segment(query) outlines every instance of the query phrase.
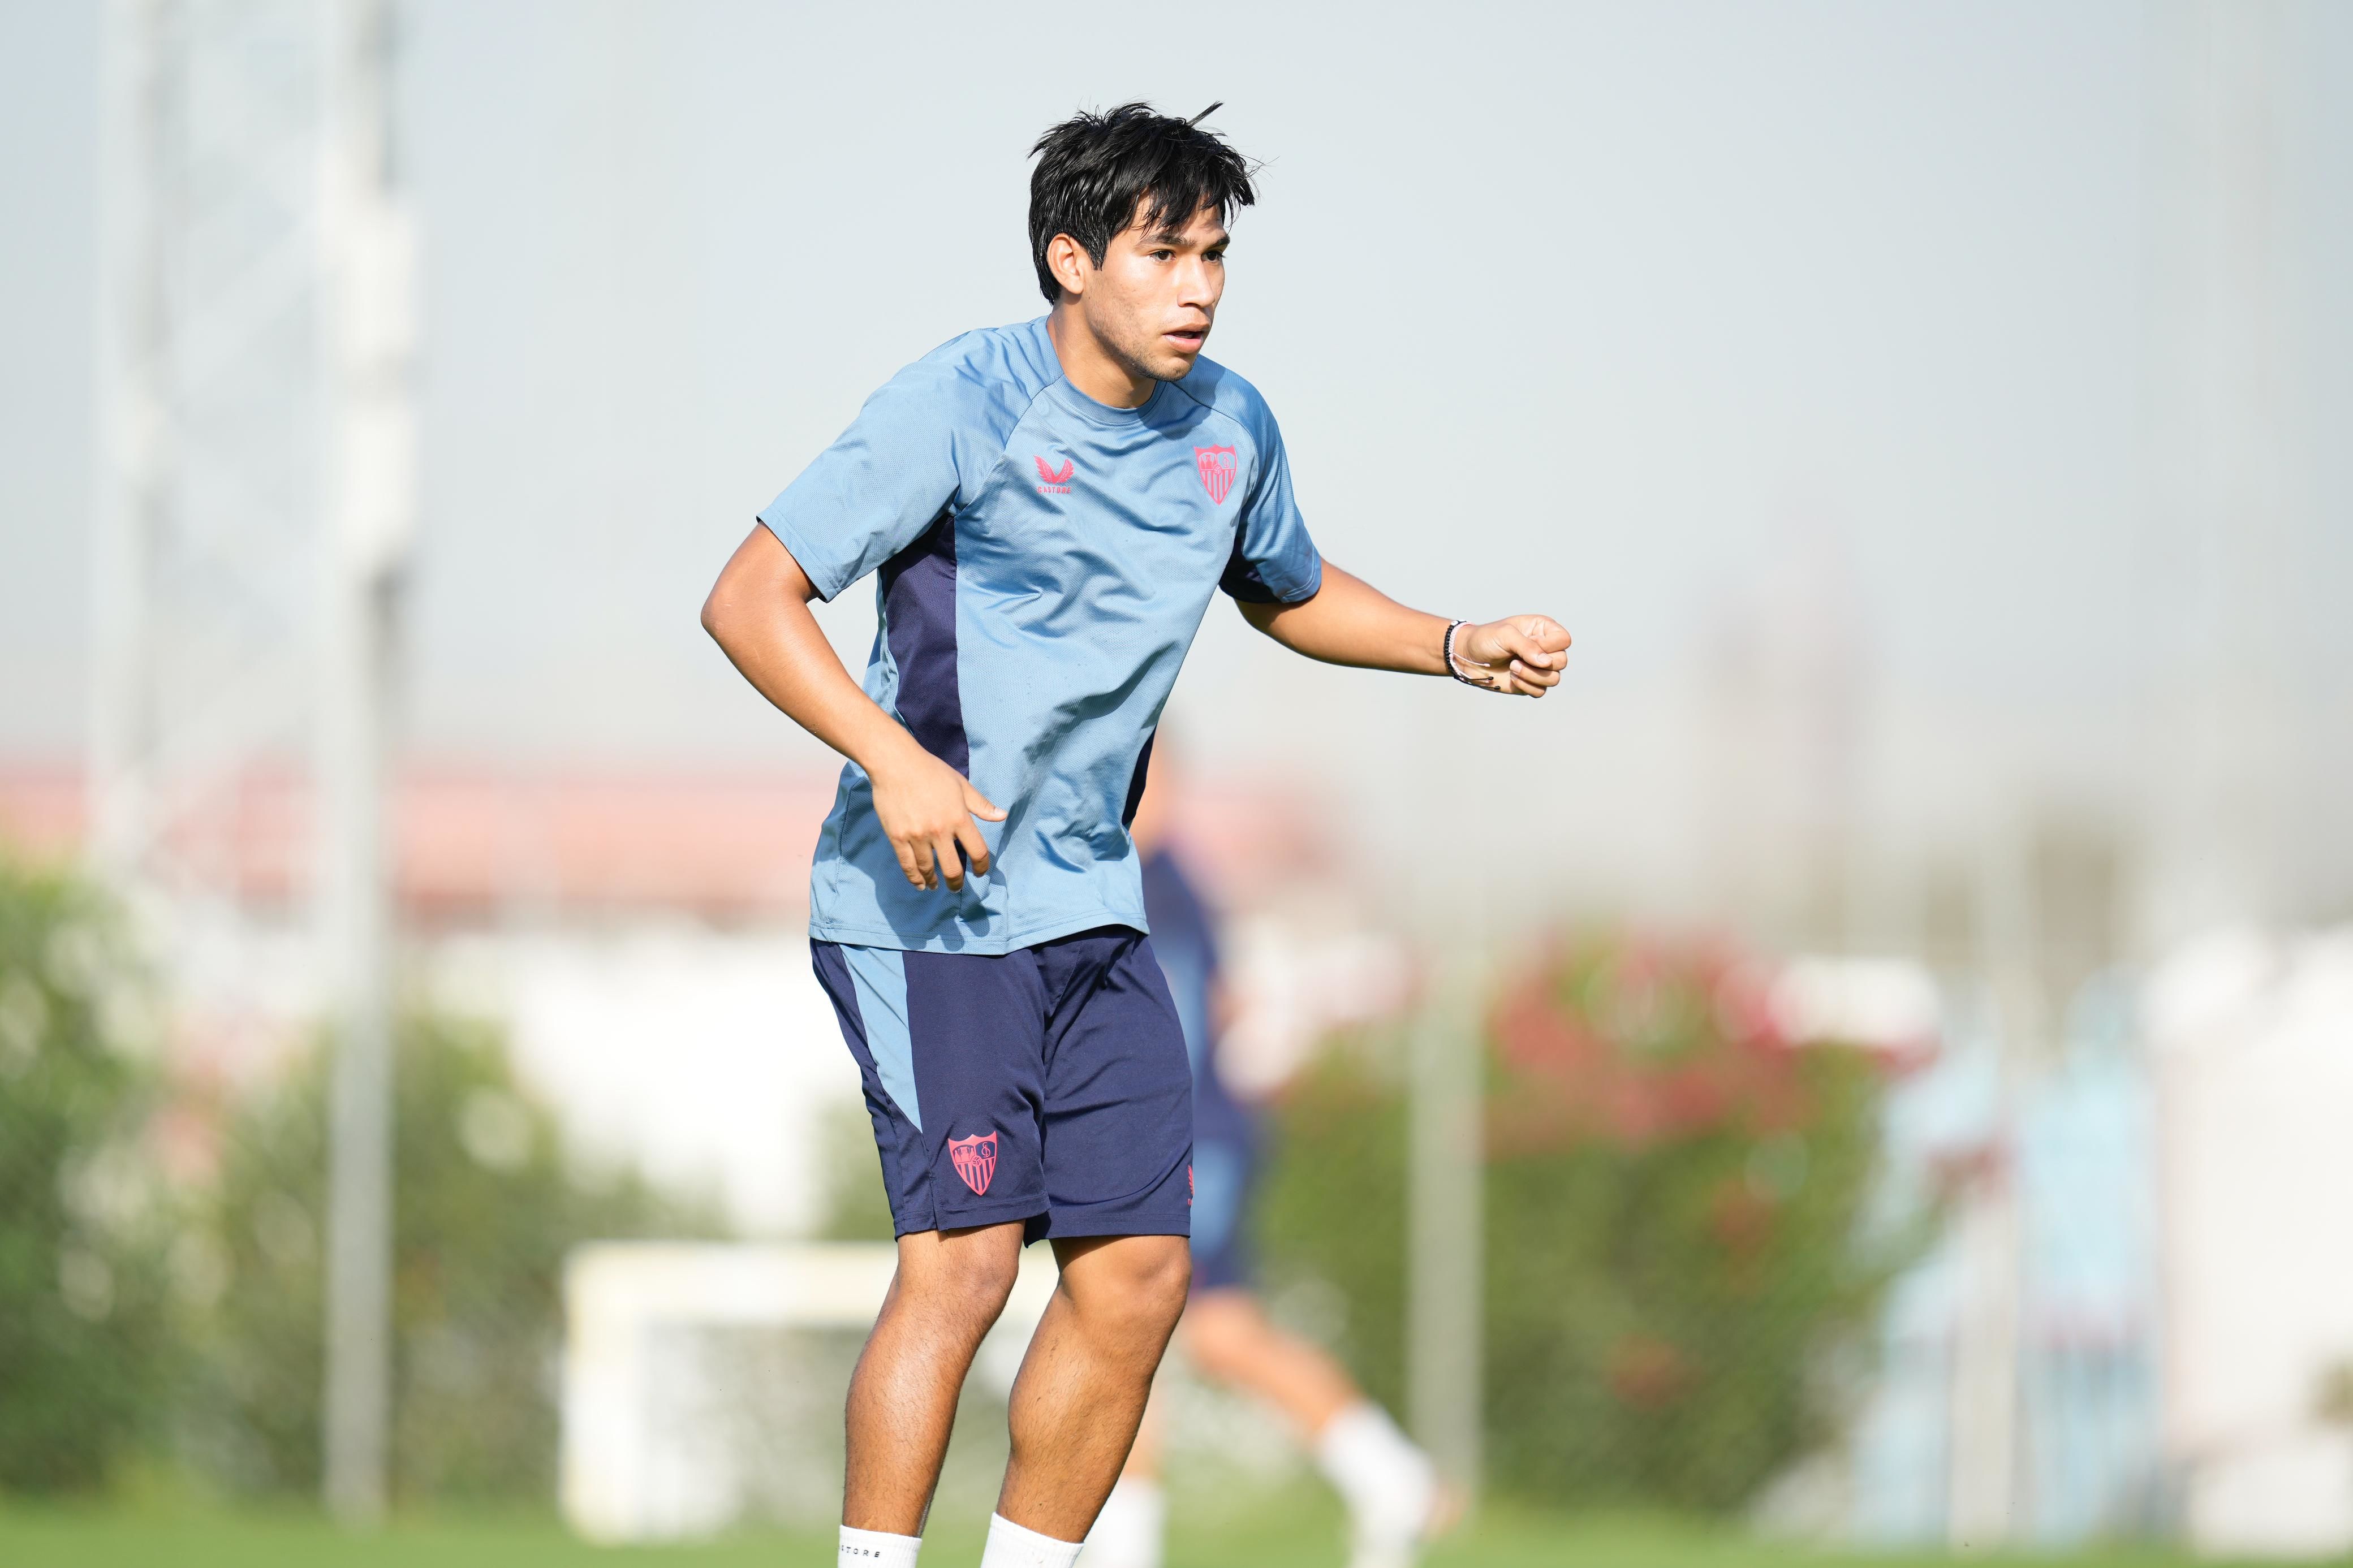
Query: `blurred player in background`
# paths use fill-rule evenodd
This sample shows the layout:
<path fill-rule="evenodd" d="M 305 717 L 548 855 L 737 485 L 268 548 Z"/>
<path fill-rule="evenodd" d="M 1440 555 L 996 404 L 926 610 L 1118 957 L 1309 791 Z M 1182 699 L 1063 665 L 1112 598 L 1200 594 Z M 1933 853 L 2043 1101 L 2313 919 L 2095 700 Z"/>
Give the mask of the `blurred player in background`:
<path fill-rule="evenodd" d="M 1349 1509 L 1353 1535 L 1352 1568 L 1402 1568 L 1454 1510 L 1429 1459 L 1327 1352 L 1275 1326 L 1257 1295 L 1247 1224 L 1262 1151 L 1261 1117 L 1229 1090 L 1219 1060 L 1229 996 L 1222 982 L 1213 917 L 1188 875 L 1170 829 L 1183 785 L 1181 764 L 1164 732 L 1148 765 L 1148 784 L 1130 830 L 1143 860 L 1144 893 L 1154 948 L 1183 1026 L 1194 1085 L 1192 1286 L 1177 1341 L 1199 1373 L 1270 1402 L 1288 1419 Z M 1156 1405 L 1139 1434 L 1126 1467 L 1092 1531 L 1079 1568 L 1161 1568 L 1166 1508 L 1159 1479 L 1160 1423 Z"/>

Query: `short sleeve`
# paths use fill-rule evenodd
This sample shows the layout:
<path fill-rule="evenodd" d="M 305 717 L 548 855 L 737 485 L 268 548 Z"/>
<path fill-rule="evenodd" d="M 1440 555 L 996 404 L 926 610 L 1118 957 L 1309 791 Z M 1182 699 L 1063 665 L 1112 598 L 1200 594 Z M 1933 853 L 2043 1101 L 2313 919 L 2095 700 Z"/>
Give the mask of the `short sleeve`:
<path fill-rule="evenodd" d="M 1219 586 L 1240 602 L 1297 604 L 1314 596 L 1321 587 L 1323 562 L 1293 500 L 1285 449 L 1278 428 L 1267 418 L 1255 482 L 1243 503 L 1232 552 Z"/>
<path fill-rule="evenodd" d="M 922 361 L 905 369 L 869 398 L 851 425 L 757 516 L 790 552 L 823 599 L 828 600 L 907 547 L 933 523 L 957 493 L 958 473 L 955 459 L 956 406 L 953 374 Z"/>

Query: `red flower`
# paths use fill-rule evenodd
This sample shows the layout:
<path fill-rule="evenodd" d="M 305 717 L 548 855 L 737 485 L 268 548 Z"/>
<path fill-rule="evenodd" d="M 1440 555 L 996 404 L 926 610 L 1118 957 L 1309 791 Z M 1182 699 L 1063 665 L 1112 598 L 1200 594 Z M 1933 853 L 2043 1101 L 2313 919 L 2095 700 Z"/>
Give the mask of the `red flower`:
<path fill-rule="evenodd" d="M 1771 1237 L 1778 1215 L 1778 1205 L 1755 1192 L 1745 1182 L 1736 1179 L 1723 1184 L 1710 1205 L 1709 1226 L 1714 1236 L 1729 1252 L 1745 1257 L 1757 1253 Z"/>
<path fill-rule="evenodd" d="M 1500 1149 L 1529 1150 L 1582 1137 L 1601 1137 L 1629 1148 L 1733 1130 L 1747 1133 L 1793 1131 L 1809 1123 L 1812 1110 L 1803 1062 L 1774 1024 L 1768 1005 L 1769 972 L 1721 939 L 1680 942 L 1629 939 L 1615 945 L 1589 938 L 1564 941 L 1501 995 L 1489 1021 L 1507 1089 L 1490 1120 Z"/>
<path fill-rule="evenodd" d="M 1687 1392 L 1694 1379 L 1692 1367 L 1675 1346 L 1662 1339 L 1637 1331 L 1621 1337 L 1610 1349 L 1605 1373 L 1610 1391 L 1621 1404 L 1637 1410 L 1654 1411 L 1670 1405 Z"/>

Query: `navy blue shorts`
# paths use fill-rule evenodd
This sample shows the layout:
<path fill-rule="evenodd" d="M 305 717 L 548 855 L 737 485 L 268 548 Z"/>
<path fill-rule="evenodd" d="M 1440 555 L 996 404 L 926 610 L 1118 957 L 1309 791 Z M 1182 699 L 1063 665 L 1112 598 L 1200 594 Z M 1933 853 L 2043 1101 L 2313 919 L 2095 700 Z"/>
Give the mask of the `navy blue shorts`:
<path fill-rule="evenodd" d="M 1254 1272 L 1247 1224 L 1258 1166 L 1257 1152 L 1249 1142 L 1240 1138 L 1202 1137 L 1197 1140 L 1193 1158 L 1195 1202 L 1193 1211 L 1191 1289 L 1196 1292 L 1251 1287 Z"/>
<path fill-rule="evenodd" d="M 1000 955 L 913 952 L 812 942 L 814 970 L 833 1002 L 861 1074 L 897 1235 L 1027 1221 L 1026 1238 L 1190 1234 L 1192 1087 L 1184 1035 L 1162 972 L 1143 932 L 1107 926 Z"/>

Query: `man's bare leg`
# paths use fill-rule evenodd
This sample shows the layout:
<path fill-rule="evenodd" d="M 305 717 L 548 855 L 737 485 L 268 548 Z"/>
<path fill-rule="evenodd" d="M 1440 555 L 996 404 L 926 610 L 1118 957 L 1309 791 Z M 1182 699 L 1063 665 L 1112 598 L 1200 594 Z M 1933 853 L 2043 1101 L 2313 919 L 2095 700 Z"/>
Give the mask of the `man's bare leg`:
<path fill-rule="evenodd" d="M 1160 1480 L 1166 1419 L 1162 1392 L 1156 1382 L 1125 1464 L 1090 1531 L 1079 1568 L 1162 1568 L 1168 1505 Z"/>
<path fill-rule="evenodd" d="M 1206 1375 L 1252 1393 L 1276 1405 L 1311 1442 L 1335 1417 L 1364 1398 L 1347 1372 L 1322 1348 L 1277 1328 L 1253 1292 L 1239 1289 L 1204 1290 L 1190 1305 L 1185 1322 L 1185 1351 Z"/>
<path fill-rule="evenodd" d="M 1242 1289 L 1221 1289 L 1197 1295 L 1185 1316 L 1185 1345 L 1194 1364 L 1208 1376 L 1255 1394 L 1278 1407 L 1301 1431 L 1320 1468 L 1348 1502 L 1356 1540 L 1351 1560 L 1356 1568 L 1403 1568 L 1414 1560 L 1419 1541 L 1449 1526 L 1461 1512 L 1461 1496 L 1439 1482 L 1426 1458 L 1406 1439 L 1388 1415 L 1366 1399 L 1343 1367 L 1323 1349 L 1277 1328 L 1254 1293 Z M 1132 1563 L 1154 1563 L 1157 1556 L 1129 1551 Z"/>
<path fill-rule="evenodd" d="M 847 1465 L 843 1522 L 848 1528 L 907 1536 L 920 1536 L 939 1477 L 961 1389 L 981 1340 L 1000 1315 L 1018 1273 L 1024 1226 L 1015 1222 L 973 1229 L 909 1234 L 899 1238 L 897 1273 L 851 1379 L 847 1413 Z"/>
<path fill-rule="evenodd" d="M 1003 1519 L 1055 1540 L 1076 1542 L 1084 1537 L 1127 1458 L 1162 1354 L 1184 1306 L 1190 1272 L 1189 1247 L 1184 1237 L 1145 1236 L 1077 1239 L 1054 1243 L 1061 1278 L 1022 1363 L 1009 1403 L 1012 1452 L 997 1510 Z"/>

